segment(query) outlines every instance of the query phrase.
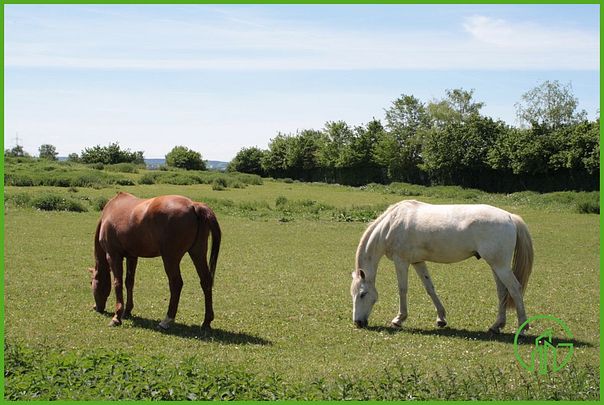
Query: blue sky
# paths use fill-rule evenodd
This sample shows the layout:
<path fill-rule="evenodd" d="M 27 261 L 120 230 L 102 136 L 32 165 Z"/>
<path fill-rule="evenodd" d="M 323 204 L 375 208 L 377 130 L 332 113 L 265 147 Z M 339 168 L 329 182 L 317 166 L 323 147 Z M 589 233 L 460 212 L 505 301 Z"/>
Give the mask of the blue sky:
<path fill-rule="evenodd" d="M 26 151 L 36 155 L 39 144 L 53 143 L 61 156 L 95 145 L 118 141 L 125 148 L 144 151 L 147 158 L 162 157 L 175 145 L 184 145 L 201 152 L 205 159 L 229 161 L 243 146 L 265 147 L 278 132 L 291 133 L 307 128 L 321 129 L 327 121 L 342 120 L 358 126 L 374 118 L 383 119 L 384 111 L 400 94 L 411 94 L 426 102 L 444 97 L 446 88 L 474 89 L 476 100 L 486 103 L 482 113 L 515 125 L 515 104 L 526 91 L 549 79 L 571 84 L 580 105 L 592 119 L 599 111 L 599 5 L 148 5 L 5 5 L 5 147 L 14 146 L 16 133 Z"/>

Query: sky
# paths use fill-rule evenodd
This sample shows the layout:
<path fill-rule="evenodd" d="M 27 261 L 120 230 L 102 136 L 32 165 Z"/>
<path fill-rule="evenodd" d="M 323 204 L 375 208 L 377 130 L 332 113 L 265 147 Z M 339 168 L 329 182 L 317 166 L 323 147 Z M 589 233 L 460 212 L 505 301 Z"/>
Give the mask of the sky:
<path fill-rule="evenodd" d="M 146 158 L 161 158 L 178 144 L 200 152 L 205 160 L 230 161 L 242 147 L 266 147 L 278 133 L 294 134 L 302 129 L 322 129 L 327 121 L 344 120 L 351 126 L 362 125 L 375 118 L 384 121 L 384 112 L 401 94 L 413 95 L 425 103 L 444 98 L 448 89 L 474 90 L 474 100 L 486 103 L 481 113 L 517 126 L 514 106 L 527 91 L 550 79 L 569 85 L 590 119 L 599 116 L 599 5 L 400 5 L 4 5 L 5 149 L 15 146 L 16 138 L 28 153 L 37 155 L 40 144 L 54 144 L 60 156 L 81 152 L 83 148 L 115 142 L 132 151 L 143 150 Z"/>

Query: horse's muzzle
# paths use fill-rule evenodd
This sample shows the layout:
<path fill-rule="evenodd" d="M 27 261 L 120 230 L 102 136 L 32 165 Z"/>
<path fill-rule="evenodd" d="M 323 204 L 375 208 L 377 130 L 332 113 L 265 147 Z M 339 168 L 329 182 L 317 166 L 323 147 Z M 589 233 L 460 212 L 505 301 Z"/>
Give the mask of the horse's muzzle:
<path fill-rule="evenodd" d="M 366 320 L 355 320 L 354 322 L 357 327 L 360 328 L 364 328 L 368 326 L 368 321 Z"/>

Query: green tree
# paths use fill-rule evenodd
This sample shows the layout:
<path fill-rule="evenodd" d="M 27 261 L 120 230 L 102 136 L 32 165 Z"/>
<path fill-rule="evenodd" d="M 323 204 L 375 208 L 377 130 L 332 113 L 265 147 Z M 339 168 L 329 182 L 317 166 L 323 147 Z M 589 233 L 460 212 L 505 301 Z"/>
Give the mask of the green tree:
<path fill-rule="evenodd" d="M 200 153 L 183 146 L 176 146 L 165 156 L 166 164 L 167 166 L 189 170 L 206 170 L 206 165 Z"/>
<path fill-rule="evenodd" d="M 488 157 L 489 152 L 502 132 L 506 131 L 505 123 L 498 121 L 494 121 L 490 118 L 473 115 L 464 123 L 449 123 L 442 128 L 433 128 L 426 133 L 422 154 L 424 162 L 420 165 L 422 169 L 429 173 L 431 179 L 435 182 L 441 184 L 472 184 L 482 171 L 490 169 Z"/>
<path fill-rule="evenodd" d="M 358 126 L 354 128 L 352 137 L 348 143 L 342 150 L 340 160 L 342 167 L 362 169 L 378 166 L 374 159 L 374 150 L 377 143 L 383 136 L 384 132 L 384 128 L 379 120 L 374 119 L 365 126 Z"/>
<path fill-rule="evenodd" d="M 53 161 L 57 160 L 57 154 L 55 146 L 48 144 L 44 144 L 39 147 L 38 152 L 39 150 L 39 158 L 44 159 L 53 160 Z"/>
<path fill-rule="evenodd" d="M 70 153 L 67 158 L 67 161 L 72 162 L 77 162 L 75 163 L 82 161 L 77 153 Z"/>
<path fill-rule="evenodd" d="M 378 138 L 375 145 L 373 154 L 376 163 L 385 168 L 387 172 L 387 176 L 390 181 L 398 180 L 403 181 L 416 182 L 420 180 L 420 171 L 418 167 L 422 162 L 421 153 L 424 133 L 431 126 L 431 120 L 427 110 L 423 103 L 413 96 L 403 95 L 392 103 L 391 107 L 386 112 L 386 126 L 389 130 Z"/>
<path fill-rule="evenodd" d="M 537 126 L 547 129 L 556 129 L 562 126 L 580 122 L 586 120 L 586 111 L 577 112 L 578 100 L 573 94 L 571 84 L 563 85 L 558 81 L 545 81 L 545 82 L 523 94 L 520 101 L 515 104 L 517 117 L 521 125 L 534 127 Z"/>
<path fill-rule="evenodd" d="M 441 128 L 448 124 L 465 122 L 475 116 L 480 115 L 480 111 L 484 106 L 484 102 L 477 102 L 473 100 L 474 90 L 467 91 L 462 89 L 447 89 L 446 92 L 447 97 L 442 100 L 437 100 L 428 104 L 427 111 L 433 126 Z"/>
<path fill-rule="evenodd" d="M 97 145 L 93 147 L 84 149 L 81 154 L 81 161 L 88 164 L 95 163 L 110 164 L 125 163 L 144 164 L 144 157 L 142 151 L 130 152 L 129 149 L 122 150 L 117 141 L 104 147 Z"/>
<path fill-rule="evenodd" d="M 281 177 L 285 176 L 285 173 L 288 168 L 287 158 L 289 146 L 291 142 L 291 136 L 279 133 L 276 137 L 270 140 L 268 149 L 262 159 L 262 169 L 269 175 L 275 177 Z"/>
<path fill-rule="evenodd" d="M 324 137 L 324 141 L 321 146 L 317 156 L 318 162 L 321 167 L 328 168 L 340 168 L 345 166 L 344 149 L 347 148 L 354 137 L 353 131 L 347 123 L 343 121 L 331 121 L 326 123 L 323 131 Z"/>
<path fill-rule="evenodd" d="M 286 167 L 291 170 L 296 172 L 298 178 L 302 172 L 314 169 L 318 167 L 318 153 L 324 140 L 324 136 L 320 131 L 312 130 L 303 130 L 295 136 L 290 138 L 286 154 Z"/>
<path fill-rule="evenodd" d="M 10 149 L 6 149 L 4 153 L 5 158 L 6 157 L 31 157 L 28 153 L 24 151 L 23 147 L 19 145 L 16 145 L 16 146 Z"/>
<path fill-rule="evenodd" d="M 250 147 L 248 148 L 242 148 L 229 164 L 227 170 L 232 171 L 262 175 L 264 175 L 264 171 L 262 167 L 262 160 L 266 152 L 256 147 Z"/>

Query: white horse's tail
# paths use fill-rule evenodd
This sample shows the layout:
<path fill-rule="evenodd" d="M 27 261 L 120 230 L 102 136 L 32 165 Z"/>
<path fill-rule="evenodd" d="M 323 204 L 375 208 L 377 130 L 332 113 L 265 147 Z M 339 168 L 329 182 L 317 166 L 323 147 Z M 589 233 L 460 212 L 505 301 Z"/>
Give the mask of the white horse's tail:
<path fill-rule="evenodd" d="M 515 250 L 512 263 L 513 274 L 519 282 L 521 286 L 521 293 L 524 294 L 532 270 L 534 253 L 531 237 L 527 226 L 520 216 L 512 214 L 510 215 L 516 227 L 516 234 L 517 236 Z M 509 309 L 515 307 L 514 302 L 508 291 L 506 298 L 506 305 Z"/>

